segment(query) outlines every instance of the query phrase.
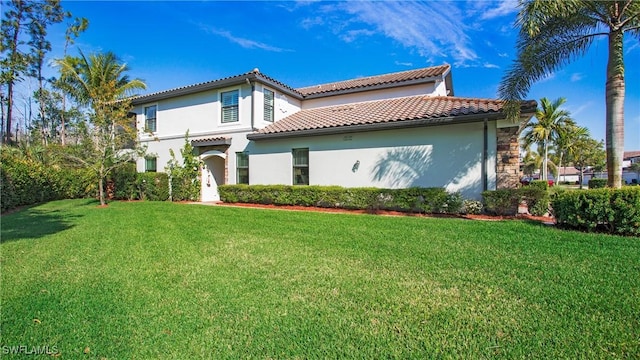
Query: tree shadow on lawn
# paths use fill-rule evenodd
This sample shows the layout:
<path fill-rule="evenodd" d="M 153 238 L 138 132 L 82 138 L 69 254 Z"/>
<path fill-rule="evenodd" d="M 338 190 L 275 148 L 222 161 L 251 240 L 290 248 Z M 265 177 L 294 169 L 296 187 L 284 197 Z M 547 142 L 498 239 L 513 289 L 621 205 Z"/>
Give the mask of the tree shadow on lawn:
<path fill-rule="evenodd" d="M 80 215 L 70 214 L 67 212 L 56 209 L 51 210 L 38 206 L 34 206 L 9 214 L 3 215 L 1 220 L 0 233 L 0 243 L 4 243 L 12 241 L 28 239 L 36 239 L 63 231 L 75 227 L 74 220 L 82 216 Z"/>

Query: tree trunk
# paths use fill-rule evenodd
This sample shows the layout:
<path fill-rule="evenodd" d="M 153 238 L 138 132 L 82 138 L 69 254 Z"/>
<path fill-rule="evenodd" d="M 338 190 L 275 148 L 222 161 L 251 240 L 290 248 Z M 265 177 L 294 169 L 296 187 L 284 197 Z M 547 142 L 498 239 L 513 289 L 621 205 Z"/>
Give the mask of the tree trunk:
<path fill-rule="evenodd" d="M 544 148 L 543 166 L 540 180 L 542 180 L 547 181 L 548 179 L 547 175 L 548 161 L 548 141 L 545 139 L 543 144 Z"/>
<path fill-rule="evenodd" d="M 6 123 L 5 138 L 5 143 L 11 146 L 12 142 L 12 136 L 11 131 L 12 123 L 13 91 L 13 80 L 9 80 L 7 87 L 8 94 L 7 101 Z"/>
<path fill-rule="evenodd" d="M 609 55 L 607 69 L 606 92 L 606 147 L 608 182 L 608 186 L 619 189 L 622 185 L 622 168 L 624 148 L 624 108 L 625 88 L 623 54 L 623 32 L 620 30 L 612 30 L 609 36 Z"/>
<path fill-rule="evenodd" d="M 107 203 L 105 203 L 104 186 L 103 188 L 104 182 L 104 167 L 102 166 L 100 167 L 99 176 L 99 195 L 100 205 L 103 206 Z"/>

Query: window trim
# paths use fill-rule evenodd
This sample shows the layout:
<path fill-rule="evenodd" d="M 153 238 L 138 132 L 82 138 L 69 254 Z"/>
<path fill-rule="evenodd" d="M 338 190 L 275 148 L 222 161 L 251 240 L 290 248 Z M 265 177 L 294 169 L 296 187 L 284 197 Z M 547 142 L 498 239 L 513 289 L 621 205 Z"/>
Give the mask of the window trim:
<path fill-rule="evenodd" d="M 235 88 L 237 89 L 233 89 L 225 91 L 220 91 L 220 95 L 219 99 L 220 103 L 220 124 L 229 124 L 238 123 L 240 120 L 240 111 L 239 107 L 240 101 L 240 88 Z M 237 94 L 237 101 L 235 105 L 229 105 L 225 106 L 223 101 L 224 97 L 224 93 L 225 94 L 234 92 L 238 93 Z M 231 121 L 224 121 L 224 115 L 225 109 L 230 108 L 236 108 L 236 119 Z"/>
<path fill-rule="evenodd" d="M 309 148 L 292 148 L 292 185 L 310 185 L 309 176 Z M 307 171 L 306 178 L 306 182 L 300 183 L 296 182 L 296 169 L 306 169 Z M 301 151 L 306 151 L 306 164 L 296 164 L 296 152 Z"/>
<path fill-rule="evenodd" d="M 157 104 L 153 104 L 153 105 L 144 106 L 143 108 L 144 124 L 144 131 L 153 133 L 157 132 L 157 116 L 158 108 Z M 151 108 L 155 106 L 155 116 L 154 118 L 147 118 L 147 109 Z M 148 126 L 149 122 L 152 119 L 153 121 L 154 128 L 152 129 Z"/>
<path fill-rule="evenodd" d="M 145 159 L 145 172 L 157 172 L 157 160 L 158 158 L 154 156 L 146 156 Z M 153 168 L 149 167 L 150 161 L 153 161 Z"/>
<path fill-rule="evenodd" d="M 249 154 L 245 152 L 236 152 L 236 184 L 249 184 L 249 169 L 250 165 L 249 160 Z M 247 173 L 246 175 L 247 179 L 246 183 L 244 182 L 240 182 L 240 170 L 245 170 L 246 168 Z M 243 156 L 246 156 L 246 166 L 242 165 L 241 167 L 239 159 Z"/>
<path fill-rule="evenodd" d="M 274 122 L 275 114 L 275 92 L 272 90 L 264 87 L 263 92 L 263 119 L 264 121 L 273 123 Z M 267 104 L 267 99 L 266 94 L 268 91 L 271 95 L 270 104 Z"/>

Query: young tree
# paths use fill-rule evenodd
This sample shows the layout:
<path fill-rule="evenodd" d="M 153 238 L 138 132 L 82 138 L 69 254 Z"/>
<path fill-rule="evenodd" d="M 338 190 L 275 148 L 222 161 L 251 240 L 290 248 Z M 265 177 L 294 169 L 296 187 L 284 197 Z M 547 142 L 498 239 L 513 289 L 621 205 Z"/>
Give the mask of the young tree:
<path fill-rule="evenodd" d="M 564 160 L 567 156 L 567 153 L 575 148 L 576 144 L 578 140 L 589 136 L 589 130 L 585 127 L 575 125 L 571 125 L 564 128 L 560 130 L 557 137 L 556 137 L 554 146 L 555 148 L 555 152 L 558 157 L 558 168 L 562 169 L 563 158 Z M 559 174 L 556 180 L 559 184 Z"/>
<path fill-rule="evenodd" d="M 577 140 L 574 147 L 568 151 L 568 160 L 572 163 L 574 167 L 580 171 L 580 187 L 582 190 L 584 171 L 587 169 L 596 169 L 604 167 L 606 154 L 603 148 L 603 141 L 599 142 L 589 137 L 584 137 Z"/>
<path fill-rule="evenodd" d="M 523 99 L 533 83 L 543 78 L 549 73 L 586 54 L 590 46 L 600 37 L 606 37 L 608 41 L 608 61 L 606 73 L 606 146 L 608 178 L 608 185 L 617 188 L 621 187 L 624 144 L 624 100 L 625 96 L 624 59 L 624 34 L 640 39 L 640 1 L 634 0 L 601 1 L 595 0 L 566 0 L 562 1 L 526 0 L 520 3 L 521 10 L 516 24 L 520 29 L 517 45 L 518 51 L 517 59 L 502 79 L 499 89 L 500 97 L 510 101 L 506 110 L 514 119 L 518 119 L 519 108 L 517 101 Z"/>
<path fill-rule="evenodd" d="M 113 53 L 93 54 L 87 58 L 82 52 L 80 57 L 66 57 L 56 61 L 60 68 L 62 75 L 68 79 L 70 85 L 68 94 L 80 103 L 90 107 L 89 117 L 90 121 L 89 135 L 84 140 L 84 153 L 80 156 L 75 156 L 74 159 L 83 165 L 94 170 L 99 178 L 99 190 L 101 206 L 105 204 L 104 184 L 109 173 L 113 170 L 137 158 L 140 148 L 128 149 L 129 145 L 137 140 L 137 133 L 128 114 L 131 107 L 129 97 L 135 90 L 147 88 L 143 81 L 136 79 L 131 80 L 126 74 L 128 67 L 120 62 Z"/>
<path fill-rule="evenodd" d="M 547 180 L 548 158 L 548 151 L 550 143 L 553 142 L 566 127 L 575 125 L 568 111 L 559 109 L 566 102 L 566 98 L 558 98 L 553 103 L 546 98 L 542 98 L 540 102 L 541 107 L 537 109 L 535 117 L 537 121 L 530 120 L 524 127 L 523 139 L 526 147 L 534 143 L 539 145 L 542 149 L 542 157 L 543 161 L 541 169 L 541 179 Z"/>

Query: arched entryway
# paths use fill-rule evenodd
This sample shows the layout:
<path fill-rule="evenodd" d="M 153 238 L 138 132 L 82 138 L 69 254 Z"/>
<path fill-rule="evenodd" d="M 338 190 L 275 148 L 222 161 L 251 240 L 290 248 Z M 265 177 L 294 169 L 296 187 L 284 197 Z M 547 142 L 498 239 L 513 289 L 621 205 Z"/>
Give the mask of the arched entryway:
<path fill-rule="evenodd" d="M 224 184 L 225 176 L 225 164 L 226 154 L 216 150 L 210 150 L 200 155 L 203 165 L 202 164 L 201 193 L 201 201 L 204 202 L 219 201 L 220 197 L 218 191 L 218 186 Z"/>

